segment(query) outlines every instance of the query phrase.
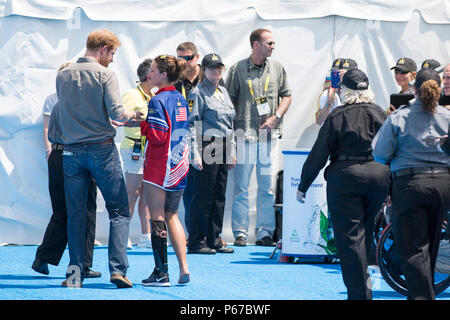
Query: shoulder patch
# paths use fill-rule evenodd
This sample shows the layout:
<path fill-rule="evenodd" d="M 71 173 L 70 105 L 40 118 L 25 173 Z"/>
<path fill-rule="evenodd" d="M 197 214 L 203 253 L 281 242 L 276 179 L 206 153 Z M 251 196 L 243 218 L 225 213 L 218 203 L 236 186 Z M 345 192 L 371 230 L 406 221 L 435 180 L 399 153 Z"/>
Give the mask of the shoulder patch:
<path fill-rule="evenodd" d="M 188 99 L 189 114 L 190 112 L 191 114 L 194 104 L 194 100 L 192 99 Z"/>

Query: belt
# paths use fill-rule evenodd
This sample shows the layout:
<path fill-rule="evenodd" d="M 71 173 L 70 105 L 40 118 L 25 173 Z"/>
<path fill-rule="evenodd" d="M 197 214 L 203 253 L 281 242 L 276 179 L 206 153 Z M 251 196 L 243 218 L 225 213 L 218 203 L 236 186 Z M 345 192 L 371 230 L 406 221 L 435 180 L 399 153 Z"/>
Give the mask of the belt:
<path fill-rule="evenodd" d="M 141 138 L 134 138 L 126 136 L 124 137 L 126 138 L 136 142 L 140 142 L 141 140 Z"/>
<path fill-rule="evenodd" d="M 446 173 L 450 173 L 450 168 L 448 167 L 437 167 L 433 168 L 433 167 L 428 168 L 422 167 L 417 167 L 415 168 L 408 168 L 399 170 L 392 172 L 392 176 L 395 178 L 402 176 L 408 175 L 419 174 L 433 174 Z"/>
<path fill-rule="evenodd" d="M 373 156 L 352 156 L 340 155 L 335 158 L 334 159 L 334 160 L 341 161 L 370 161 L 374 159 Z"/>
<path fill-rule="evenodd" d="M 51 147 L 53 150 L 64 150 L 64 145 L 60 144 L 52 144 Z"/>
<path fill-rule="evenodd" d="M 107 138 L 109 139 L 103 141 L 97 142 L 82 142 L 78 143 L 70 144 L 67 146 L 74 147 L 82 146 L 95 145 L 106 145 L 111 144 L 115 141 L 111 138 Z"/>

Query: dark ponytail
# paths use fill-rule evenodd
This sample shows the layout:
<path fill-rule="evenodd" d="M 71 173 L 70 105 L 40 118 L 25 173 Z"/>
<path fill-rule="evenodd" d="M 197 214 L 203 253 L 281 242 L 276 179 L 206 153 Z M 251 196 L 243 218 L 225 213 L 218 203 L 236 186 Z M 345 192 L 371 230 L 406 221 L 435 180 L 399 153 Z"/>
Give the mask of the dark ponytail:
<path fill-rule="evenodd" d="M 173 83 L 177 82 L 182 74 L 186 68 L 186 61 L 181 58 L 177 58 L 171 55 L 160 55 L 155 58 L 155 61 L 160 72 L 161 73 L 166 71 L 168 82 Z"/>
<path fill-rule="evenodd" d="M 437 106 L 441 91 L 441 89 L 436 81 L 431 79 L 426 81 L 420 86 L 419 91 L 419 97 L 422 103 L 422 108 L 426 111 L 432 113 L 433 113 Z"/>
<path fill-rule="evenodd" d="M 417 74 L 414 86 L 417 92 L 418 97 L 422 103 L 423 110 L 432 113 L 434 112 L 438 104 L 438 100 L 440 95 L 441 90 L 440 87 L 441 83 L 441 79 L 438 73 L 434 69 L 428 68 L 426 69 L 421 69 Z"/>

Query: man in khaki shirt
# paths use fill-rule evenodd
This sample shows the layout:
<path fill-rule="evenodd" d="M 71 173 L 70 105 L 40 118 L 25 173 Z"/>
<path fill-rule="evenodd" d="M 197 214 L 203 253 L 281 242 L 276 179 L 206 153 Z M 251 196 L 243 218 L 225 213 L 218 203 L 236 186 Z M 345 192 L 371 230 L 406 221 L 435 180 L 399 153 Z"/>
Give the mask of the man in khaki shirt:
<path fill-rule="evenodd" d="M 256 29 L 250 36 L 250 41 L 252 52 L 250 56 L 238 62 L 230 68 L 226 83 L 227 90 L 236 110 L 236 116 L 234 120 L 235 135 L 237 139 L 237 166 L 233 169 L 234 183 L 234 198 L 232 210 L 232 230 L 235 237 L 235 245 L 245 246 L 248 233 L 249 215 L 248 187 L 253 170 L 256 164 L 258 186 L 257 199 L 256 245 L 271 246 L 276 245 L 272 240 L 275 223 L 273 182 L 274 168 L 271 158 L 278 149 L 278 140 L 281 135 L 281 128 L 282 118 L 291 104 L 291 91 L 288 84 L 286 72 L 281 64 L 273 59 L 269 59 L 275 47 L 275 43 L 272 32 L 266 29 Z"/>

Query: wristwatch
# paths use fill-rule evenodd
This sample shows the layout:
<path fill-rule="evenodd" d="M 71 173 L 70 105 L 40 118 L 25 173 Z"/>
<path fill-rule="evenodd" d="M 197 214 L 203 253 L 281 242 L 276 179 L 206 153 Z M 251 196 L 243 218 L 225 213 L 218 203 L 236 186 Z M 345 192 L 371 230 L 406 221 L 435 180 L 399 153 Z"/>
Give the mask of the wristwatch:
<path fill-rule="evenodd" d="M 277 112 L 276 111 L 275 115 L 278 120 L 281 120 L 282 116 Z"/>

